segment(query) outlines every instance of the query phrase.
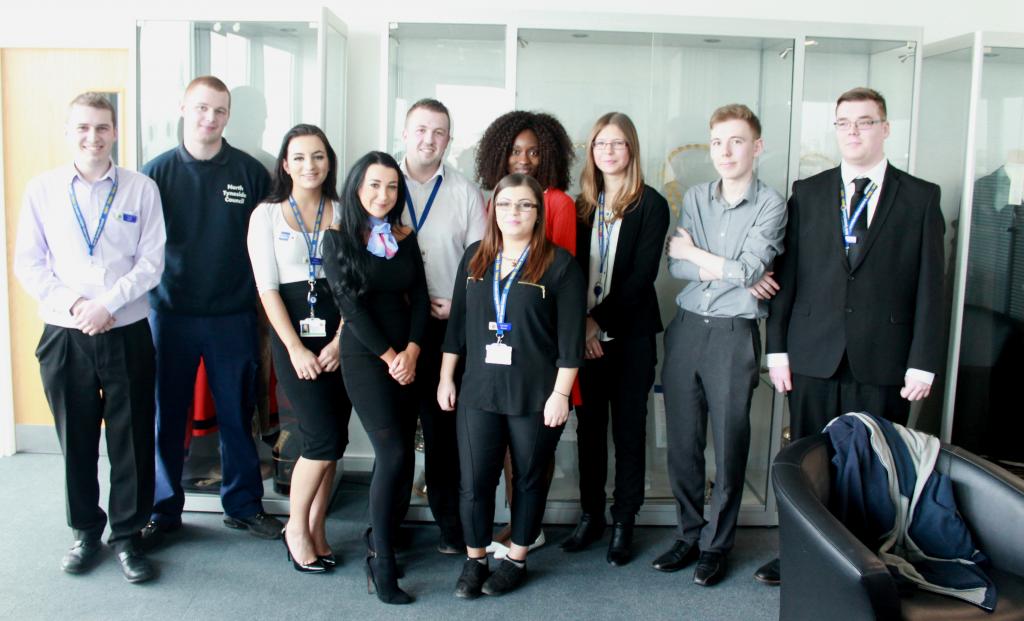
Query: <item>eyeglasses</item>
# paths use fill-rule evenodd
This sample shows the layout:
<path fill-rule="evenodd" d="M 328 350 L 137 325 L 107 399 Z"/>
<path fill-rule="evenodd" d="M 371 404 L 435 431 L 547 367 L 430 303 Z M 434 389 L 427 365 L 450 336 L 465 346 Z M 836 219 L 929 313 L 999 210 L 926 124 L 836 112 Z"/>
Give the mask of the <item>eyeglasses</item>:
<path fill-rule="evenodd" d="M 884 123 L 887 121 L 883 119 L 858 119 L 855 121 L 845 119 L 834 122 L 834 124 L 837 131 L 847 131 L 855 126 L 860 131 L 867 131 L 873 128 L 875 125 Z"/>
<path fill-rule="evenodd" d="M 613 140 L 609 141 L 601 140 L 597 140 L 593 142 L 592 147 L 594 151 L 603 151 L 609 148 L 613 151 L 621 151 L 627 148 L 627 142 L 623 140 Z"/>
<path fill-rule="evenodd" d="M 524 200 L 514 203 L 510 201 L 504 200 L 495 203 L 496 210 L 504 212 L 509 212 L 514 210 L 518 212 L 527 212 L 536 209 L 538 205 L 532 202 Z"/>

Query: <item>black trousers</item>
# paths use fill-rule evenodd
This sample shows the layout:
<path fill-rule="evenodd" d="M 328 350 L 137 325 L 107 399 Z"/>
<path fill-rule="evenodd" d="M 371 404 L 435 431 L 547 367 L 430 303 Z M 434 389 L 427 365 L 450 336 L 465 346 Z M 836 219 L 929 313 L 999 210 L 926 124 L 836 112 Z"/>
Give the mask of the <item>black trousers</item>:
<path fill-rule="evenodd" d="M 448 322 L 430 317 L 428 323 L 417 364 L 415 385 L 419 402 L 418 412 L 424 439 L 424 471 L 429 506 L 436 522 L 446 540 L 456 542 L 462 539 L 459 494 L 460 468 L 455 414 L 440 410 L 437 401 L 437 390 L 439 382 L 442 354 L 441 349 Z M 461 359 L 455 375 L 457 388 L 461 386 L 463 363 Z"/>
<path fill-rule="evenodd" d="M 513 494 L 511 508 L 511 541 L 517 545 L 528 546 L 539 536 L 549 488 L 547 473 L 564 426 L 553 428 L 545 427 L 543 413 L 512 415 L 489 412 L 459 406 L 456 418 L 458 429 L 458 453 L 461 463 L 460 508 L 465 540 L 468 547 L 485 548 L 492 541 L 496 487 L 503 467 L 506 451 L 510 453 L 513 472 Z"/>
<path fill-rule="evenodd" d="M 728 553 L 733 546 L 737 520 L 741 505 L 750 441 L 750 402 L 758 381 L 760 350 L 760 338 L 756 321 L 749 319 L 704 317 L 680 310 L 665 332 L 665 363 L 662 370 L 662 384 L 664 388 L 668 447 L 667 458 L 669 481 L 677 504 L 678 539 L 691 543 L 698 542 L 700 551 Z M 716 469 L 714 489 L 708 514 L 704 515 L 706 474 L 704 453 L 710 417 Z"/>
<path fill-rule="evenodd" d="M 823 379 L 796 374 L 792 375 L 793 389 L 789 395 L 791 439 L 795 440 L 818 433 L 834 418 L 848 412 L 867 412 L 902 425 L 908 423 L 910 402 L 900 396 L 901 385 L 875 385 L 858 382 L 851 372 L 845 353 L 839 367 L 832 377 Z"/>
<path fill-rule="evenodd" d="M 611 514 L 614 521 L 632 524 L 644 500 L 647 401 L 654 379 L 657 353 L 654 335 L 635 338 L 619 338 L 602 343 L 604 354 L 601 358 L 586 361 L 580 373 L 580 382 L 583 404 L 576 409 L 581 509 L 585 512 L 603 516 L 606 498 L 605 490 L 608 466 L 607 430 L 610 408 L 612 427 L 612 437 L 615 447 L 615 484 Z"/>
<path fill-rule="evenodd" d="M 133 537 L 148 521 L 153 503 L 154 475 L 155 357 L 149 323 L 145 319 L 95 336 L 88 336 L 76 329 L 46 325 L 35 354 L 39 361 L 44 391 L 55 420 L 56 430 L 64 456 L 68 524 L 74 531 L 76 539 L 99 540 L 109 519 L 99 505 L 98 460 L 101 423 L 105 423 L 106 440 L 111 468 L 108 509 L 111 532 L 108 542 L 118 550 L 130 545 Z"/>

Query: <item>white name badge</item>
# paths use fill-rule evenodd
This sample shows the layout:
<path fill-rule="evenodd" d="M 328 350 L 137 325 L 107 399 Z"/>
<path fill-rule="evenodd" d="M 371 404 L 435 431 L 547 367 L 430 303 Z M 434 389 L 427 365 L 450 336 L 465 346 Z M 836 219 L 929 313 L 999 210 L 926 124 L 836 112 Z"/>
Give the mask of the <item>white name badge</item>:
<path fill-rule="evenodd" d="M 73 268 L 74 277 L 81 285 L 90 286 L 105 287 L 105 276 L 106 270 L 103 266 L 87 262 L 77 264 Z"/>
<path fill-rule="evenodd" d="M 856 244 L 857 242 L 857 236 L 853 235 L 846 235 L 845 238 L 846 243 L 851 244 Z"/>
<path fill-rule="evenodd" d="M 512 348 L 504 343 L 493 343 L 485 346 L 486 352 L 485 363 L 489 364 L 506 365 L 511 365 L 512 361 Z"/>
<path fill-rule="evenodd" d="M 300 332 L 299 330 L 300 337 L 326 337 L 326 321 L 323 319 L 313 317 L 311 318 L 305 318 L 299 322 Z"/>

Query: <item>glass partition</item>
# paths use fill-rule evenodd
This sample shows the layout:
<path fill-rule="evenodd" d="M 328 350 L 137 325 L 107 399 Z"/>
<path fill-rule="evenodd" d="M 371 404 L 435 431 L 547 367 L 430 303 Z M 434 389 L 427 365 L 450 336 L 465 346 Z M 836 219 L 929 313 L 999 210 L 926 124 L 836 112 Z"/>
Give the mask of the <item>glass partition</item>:
<path fill-rule="evenodd" d="M 942 431 L 945 439 L 1019 471 L 1024 460 L 1024 429 L 1016 386 L 1024 370 L 1024 204 L 1024 37 L 1004 44 L 991 43 L 989 34 L 980 33 L 962 40 L 961 47 L 925 58 L 925 79 L 941 83 L 943 97 L 935 103 L 943 112 L 941 122 L 928 129 L 929 139 L 949 161 L 936 161 L 933 170 L 952 190 L 944 203 L 963 197 L 954 229 L 959 252 L 957 282 L 953 298 L 952 342 L 949 367 L 953 385 L 947 392 Z M 949 131 L 967 130 L 973 114 L 973 135 L 969 134 L 961 153 L 944 141 Z M 976 88 L 966 90 L 975 97 L 965 102 L 958 96 L 951 97 L 951 85 L 973 83 Z M 922 124 L 922 143 L 927 131 Z"/>
<path fill-rule="evenodd" d="M 388 34 L 388 110 L 387 143 L 389 151 L 401 157 L 404 151 L 402 136 L 406 112 L 413 103 L 424 98 L 436 98 L 447 106 L 452 116 L 451 139 L 446 160 L 471 180 L 475 177 L 475 146 L 484 130 L 492 120 L 510 108 L 511 99 L 506 88 L 505 63 L 505 27 L 496 25 L 464 25 L 391 23 Z"/>
<path fill-rule="evenodd" d="M 856 86 L 866 86 L 881 92 L 886 100 L 891 133 L 886 144 L 886 154 L 890 162 L 902 170 L 909 170 L 911 121 L 913 104 L 916 41 L 889 41 L 808 36 L 803 43 L 806 52 L 804 68 L 800 160 L 797 178 L 805 178 L 838 165 L 840 158 L 833 128 L 835 101 L 841 93 Z"/>
<path fill-rule="evenodd" d="M 332 18 L 329 23 L 317 21 L 266 22 L 238 21 L 145 21 L 138 24 L 137 68 L 139 100 L 139 162 L 143 163 L 180 142 L 179 107 L 185 86 L 196 76 L 210 74 L 223 80 L 232 93 L 231 118 L 225 130 L 225 138 L 233 145 L 251 154 L 267 166 L 272 167 L 282 136 L 295 124 L 303 122 L 321 126 L 337 149 L 343 153 L 345 96 L 346 36 L 343 24 Z M 318 48 L 322 30 L 326 31 L 325 56 L 330 59 L 323 68 Z"/>

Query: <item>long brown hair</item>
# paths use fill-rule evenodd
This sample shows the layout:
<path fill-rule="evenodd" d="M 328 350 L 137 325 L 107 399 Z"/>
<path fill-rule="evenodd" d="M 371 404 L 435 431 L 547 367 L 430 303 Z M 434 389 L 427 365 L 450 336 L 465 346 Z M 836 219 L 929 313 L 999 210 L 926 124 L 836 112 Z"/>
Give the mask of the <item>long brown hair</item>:
<path fill-rule="evenodd" d="M 609 125 L 614 125 L 623 133 L 630 156 L 630 161 L 627 166 L 624 185 L 615 197 L 605 197 L 605 205 L 611 208 L 615 218 L 620 218 L 642 195 L 644 188 L 644 181 L 639 158 L 640 151 L 638 135 L 634 124 L 626 114 L 618 112 L 610 112 L 601 116 L 595 123 L 590 133 L 586 149 L 586 160 L 580 179 L 581 191 L 576 203 L 579 217 L 586 222 L 597 208 L 600 194 L 604 189 L 603 173 L 597 168 L 593 151 L 593 144 L 598 134 Z"/>
<path fill-rule="evenodd" d="M 540 184 L 532 177 L 518 173 L 504 176 L 494 188 L 492 201 L 496 201 L 499 194 L 505 189 L 525 186 L 529 188 L 536 206 L 537 216 L 529 245 L 529 252 L 526 263 L 521 270 L 519 279 L 524 282 L 538 282 L 554 259 L 555 249 L 554 245 L 546 239 L 545 228 L 544 194 Z M 468 267 L 470 277 L 481 280 L 493 266 L 496 257 L 502 246 L 502 234 L 497 224 L 496 209 L 493 205 L 489 210 L 488 221 L 484 236 Z"/>

